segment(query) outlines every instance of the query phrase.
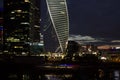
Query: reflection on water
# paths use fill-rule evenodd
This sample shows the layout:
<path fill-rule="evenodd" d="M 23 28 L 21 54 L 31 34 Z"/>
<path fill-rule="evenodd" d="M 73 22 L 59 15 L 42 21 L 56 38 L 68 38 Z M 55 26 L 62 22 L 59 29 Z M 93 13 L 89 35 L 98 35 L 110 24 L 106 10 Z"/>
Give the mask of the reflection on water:
<path fill-rule="evenodd" d="M 50 74 L 49 75 L 45 75 L 47 79 L 48 80 L 68 80 L 73 76 L 68 74 L 62 75 L 58 75 L 52 74 L 54 75 Z"/>
<path fill-rule="evenodd" d="M 114 71 L 115 80 L 120 80 L 120 72 L 117 70 Z"/>
<path fill-rule="evenodd" d="M 88 75 L 90 73 L 86 74 L 82 73 L 84 74 L 81 74 L 77 73 L 79 74 L 75 73 L 77 74 L 64 74 L 60 75 L 56 74 L 51 74 L 37 75 L 26 74 L 22 75 L 18 74 L 9 74 L 8 79 L 11 80 L 120 80 L 120 70 L 110 70 L 102 71 L 104 70 L 99 70 L 99 76 L 97 77 L 98 76 Z"/>
<path fill-rule="evenodd" d="M 120 70 L 112 69 L 105 69 L 107 70 L 102 71 L 104 70 L 99 71 L 99 79 L 97 80 L 120 80 Z"/>
<path fill-rule="evenodd" d="M 26 74 L 22 75 L 17 74 L 19 75 L 15 74 L 11 74 L 8 76 L 8 80 L 71 80 L 72 76 L 73 75 L 68 74 L 60 75 L 52 74 L 48 74 L 35 76 Z"/>

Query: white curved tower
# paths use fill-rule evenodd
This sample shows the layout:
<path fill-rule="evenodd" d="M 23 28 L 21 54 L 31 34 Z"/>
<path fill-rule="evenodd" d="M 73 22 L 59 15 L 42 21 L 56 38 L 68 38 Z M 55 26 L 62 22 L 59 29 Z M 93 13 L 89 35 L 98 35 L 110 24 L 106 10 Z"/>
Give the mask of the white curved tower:
<path fill-rule="evenodd" d="M 49 14 L 49 16 L 51 20 L 50 20 L 55 33 L 58 41 L 59 46 L 56 48 L 55 52 L 64 52 L 66 49 L 67 44 L 68 40 L 69 32 L 69 20 L 67 6 L 66 0 L 46 0 L 48 10 Z"/>

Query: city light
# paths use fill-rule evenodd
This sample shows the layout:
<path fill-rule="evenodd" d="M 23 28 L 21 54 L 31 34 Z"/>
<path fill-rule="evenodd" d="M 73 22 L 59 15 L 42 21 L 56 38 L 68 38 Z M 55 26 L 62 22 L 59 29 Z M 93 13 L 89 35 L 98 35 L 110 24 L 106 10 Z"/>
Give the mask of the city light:
<path fill-rule="evenodd" d="M 119 2 L 116 1 L 113 2 L 114 4 L 110 3 L 113 1 L 106 2 L 103 4 L 104 0 L 96 3 L 88 0 L 84 1 L 79 0 L 77 1 L 81 3 L 77 9 L 78 2 L 70 3 L 75 0 L 3 0 L 4 8 L 3 12 L 0 9 L 0 75 L 0 80 L 57 80 L 114 80 L 120 80 L 120 56 L 119 33 L 118 35 L 119 29 L 115 33 L 114 29 L 116 28 L 106 27 L 114 24 L 112 24 L 111 14 L 108 15 L 108 12 L 116 7 L 119 9 Z M 105 38 L 108 29 L 113 29 L 113 34 L 118 36 L 114 40 L 108 37 L 114 36 L 109 32 L 110 35 Z M 114 10 L 112 14 L 117 13 L 117 17 L 119 11 Z M 103 16 L 109 19 L 102 20 Z M 111 21 L 111 23 L 105 22 L 107 21 Z M 105 21 L 101 23 L 98 21 Z M 99 33 L 101 35 L 96 37 Z M 114 6 L 115 2 L 118 3 Z M 96 25 L 98 27 L 92 27 Z M 76 10 L 78 12 L 73 12 Z M 107 6 L 105 6 L 106 4 L 107 2 Z M 92 10 L 90 9 L 92 6 Z M 78 34 L 74 34 L 77 32 Z M 117 23 L 116 21 L 113 22 Z M 75 31 L 73 29 L 74 27 Z M 100 32 L 103 31 L 103 33 Z M 94 10 L 96 11 L 91 11 Z"/>

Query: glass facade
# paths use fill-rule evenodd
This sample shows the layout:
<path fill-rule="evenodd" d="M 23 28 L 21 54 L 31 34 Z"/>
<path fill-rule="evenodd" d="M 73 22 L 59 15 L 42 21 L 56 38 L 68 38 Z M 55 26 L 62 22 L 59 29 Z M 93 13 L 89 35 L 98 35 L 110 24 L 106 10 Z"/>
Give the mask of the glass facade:
<path fill-rule="evenodd" d="M 30 44 L 33 43 L 35 42 L 33 41 L 39 42 L 40 38 L 39 31 L 40 33 L 39 28 L 40 26 L 39 25 L 40 13 L 39 16 L 36 12 L 38 11 L 39 13 L 39 7 L 38 9 L 36 5 L 35 7 L 35 1 L 31 0 L 15 0 L 17 1 L 11 0 L 4 0 L 4 34 L 3 32 L 4 38 L 3 40 L 4 44 L 4 52 L 21 54 L 23 53 L 24 55 L 24 53 L 28 54 L 32 51 L 31 50 Z"/>
<path fill-rule="evenodd" d="M 55 49 L 51 51 L 56 52 L 63 52 L 61 53 L 65 52 L 68 40 L 69 32 L 69 23 L 68 14 L 66 0 L 46 0 L 48 11 L 49 15 L 48 19 L 48 23 L 47 27 L 49 27 L 46 29 L 50 29 L 49 30 L 49 34 L 51 30 L 51 37 L 54 37 L 55 40 L 53 40 L 53 43 L 56 43 L 52 45 L 52 49 L 53 48 Z M 51 29 L 49 28 L 52 27 Z M 47 31 L 48 33 L 48 30 L 46 30 Z M 48 39 L 50 39 L 49 37 Z M 51 42 L 52 44 L 52 41 Z"/>
<path fill-rule="evenodd" d="M 0 11 L 0 52 L 2 52 L 3 48 L 3 11 Z"/>

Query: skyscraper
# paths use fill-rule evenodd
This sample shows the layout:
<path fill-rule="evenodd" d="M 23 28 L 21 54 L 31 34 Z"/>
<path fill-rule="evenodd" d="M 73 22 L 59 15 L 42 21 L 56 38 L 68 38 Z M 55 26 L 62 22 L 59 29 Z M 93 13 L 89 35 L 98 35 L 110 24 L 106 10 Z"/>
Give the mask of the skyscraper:
<path fill-rule="evenodd" d="M 0 52 L 2 52 L 3 48 L 3 10 L 0 10 Z"/>
<path fill-rule="evenodd" d="M 27 54 L 31 52 L 31 50 L 30 45 L 34 42 L 39 42 L 40 38 L 39 33 L 39 28 L 40 26 L 39 21 L 40 17 L 39 10 L 38 6 L 36 6 L 36 1 L 34 0 L 4 0 L 4 28 L 3 32 L 4 38 L 3 37 L 4 48 L 4 52 L 20 54 L 23 53 L 27 53 Z"/>
<path fill-rule="evenodd" d="M 44 43 L 46 51 L 51 52 L 63 52 L 61 53 L 65 52 L 67 45 L 69 33 L 69 20 L 68 16 L 67 5 L 66 0 L 46 0 L 47 7 L 48 11 L 48 16 L 44 31 Z"/>

